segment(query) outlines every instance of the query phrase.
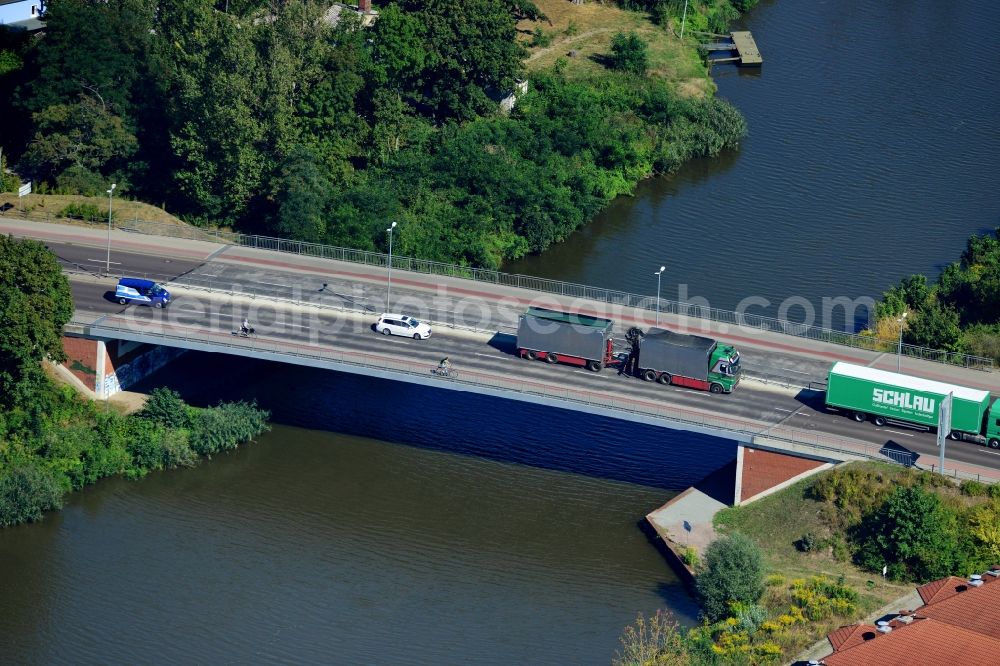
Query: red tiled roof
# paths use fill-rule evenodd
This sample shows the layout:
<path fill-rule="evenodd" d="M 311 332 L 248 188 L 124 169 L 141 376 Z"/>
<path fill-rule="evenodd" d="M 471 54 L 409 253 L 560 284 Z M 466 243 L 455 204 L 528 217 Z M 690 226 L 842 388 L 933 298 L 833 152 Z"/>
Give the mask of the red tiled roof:
<path fill-rule="evenodd" d="M 876 629 L 874 625 L 858 624 L 844 626 L 828 635 L 828 639 L 834 652 L 851 647 L 875 636 Z M 872 636 L 865 636 L 866 633 L 872 633 Z"/>
<path fill-rule="evenodd" d="M 936 602 L 947 598 L 967 589 L 968 580 L 954 576 L 950 576 L 943 579 L 937 580 L 917 588 L 919 594 L 925 605 L 932 604 Z"/>
<path fill-rule="evenodd" d="M 1000 581 L 992 580 L 978 587 L 969 586 L 967 590 L 959 594 L 952 595 L 925 606 L 917 611 L 917 615 L 933 619 L 943 623 L 964 628 L 1000 640 Z M 1000 655 L 996 655 L 996 662 L 1000 663 Z M 991 576 L 983 576 L 988 580 Z"/>
<path fill-rule="evenodd" d="M 833 653 L 821 661 L 827 666 L 942 666 L 996 666 L 1000 649 L 1000 640 L 956 626 L 946 624 L 933 619 L 924 619 L 895 629 L 887 634 L 878 634 L 875 638 Z"/>

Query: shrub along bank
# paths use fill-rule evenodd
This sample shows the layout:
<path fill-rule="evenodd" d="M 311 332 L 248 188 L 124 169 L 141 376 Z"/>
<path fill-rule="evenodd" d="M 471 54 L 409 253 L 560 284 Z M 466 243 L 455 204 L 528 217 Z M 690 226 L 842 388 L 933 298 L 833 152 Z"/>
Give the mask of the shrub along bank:
<path fill-rule="evenodd" d="M 69 387 L 57 387 L 49 382 L 35 390 L 35 399 L 30 406 L 15 408 L 0 414 L 0 527 L 40 520 L 45 511 L 60 508 L 65 494 L 110 476 L 142 477 L 151 471 L 193 466 L 200 457 L 233 449 L 268 429 L 268 413 L 247 402 L 227 403 L 204 409 L 187 406 L 176 393 L 166 389 L 154 389 L 144 410 L 134 415 L 120 415 L 79 397 Z"/>

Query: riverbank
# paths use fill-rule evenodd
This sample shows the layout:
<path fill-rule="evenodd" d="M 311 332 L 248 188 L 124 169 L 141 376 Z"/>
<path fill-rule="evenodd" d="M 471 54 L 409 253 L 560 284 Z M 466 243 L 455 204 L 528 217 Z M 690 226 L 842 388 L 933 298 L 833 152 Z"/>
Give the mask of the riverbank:
<path fill-rule="evenodd" d="M 147 398 L 136 393 L 105 404 L 82 396 L 78 386 L 51 367 L 46 373 L 59 374 L 60 385 L 49 376 L 40 377 L 33 387 L 31 404 L 10 406 L 0 417 L 0 528 L 41 520 L 46 512 L 61 508 L 67 493 L 74 492 L 108 477 L 142 478 L 152 471 L 194 466 L 199 459 L 237 448 L 268 429 L 268 412 L 257 408 L 255 403 L 235 402 L 201 409 L 190 407 L 174 392 L 156 388 Z"/>

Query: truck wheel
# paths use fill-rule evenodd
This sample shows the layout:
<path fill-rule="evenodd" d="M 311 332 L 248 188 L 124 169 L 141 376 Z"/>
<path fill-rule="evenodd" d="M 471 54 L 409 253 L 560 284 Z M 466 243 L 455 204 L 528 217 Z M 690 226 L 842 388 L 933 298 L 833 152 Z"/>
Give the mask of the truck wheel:
<path fill-rule="evenodd" d="M 593 372 L 599 372 L 602 368 L 602 363 L 598 361 L 588 361 L 586 365 L 587 369 Z"/>
<path fill-rule="evenodd" d="M 155 306 L 153 307 L 159 309 L 163 307 L 163 306 L 162 302 L 155 302 L 153 305 Z"/>
<path fill-rule="evenodd" d="M 645 381 L 653 381 L 656 379 L 656 375 L 655 371 L 651 369 L 646 369 L 648 370 L 643 371 L 642 376 Z"/>
<path fill-rule="evenodd" d="M 548 363 L 553 364 L 557 363 L 559 359 L 557 355 L 553 353 L 547 353 L 546 358 L 547 359 L 545 359 Z"/>
<path fill-rule="evenodd" d="M 657 381 L 661 384 L 665 385 L 669 385 L 671 382 L 671 377 L 668 373 L 664 372 L 657 377 Z"/>
<path fill-rule="evenodd" d="M 1000 440 L 996 439 L 990 439 L 988 443 L 988 445 L 992 448 L 996 449 L 1000 448 Z"/>
<path fill-rule="evenodd" d="M 960 432 L 956 430 L 953 430 L 949 435 L 950 439 L 957 441 L 961 440 L 962 436 Z"/>
<path fill-rule="evenodd" d="M 853 412 L 852 417 L 856 422 L 864 422 L 866 419 L 866 415 L 861 412 Z"/>
<path fill-rule="evenodd" d="M 119 304 L 124 305 L 128 302 L 127 301 L 125 298 L 119 298 L 118 300 Z"/>
<path fill-rule="evenodd" d="M 712 383 L 714 384 L 711 384 L 710 389 L 711 393 L 713 393 L 718 394 L 723 392 L 723 388 L 720 384 L 716 383 Z"/>
<path fill-rule="evenodd" d="M 875 425 L 879 427 L 885 426 L 886 422 L 886 421 L 885 417 L 879 416 L 875 416 L 874 421 Z"/>
<path fill-rule="evenodd" d="M 525 352 L 525 358 L 532 361 L 537 360 L 538 357 L 536 352 L 532 350 L 529 350 Z"/>

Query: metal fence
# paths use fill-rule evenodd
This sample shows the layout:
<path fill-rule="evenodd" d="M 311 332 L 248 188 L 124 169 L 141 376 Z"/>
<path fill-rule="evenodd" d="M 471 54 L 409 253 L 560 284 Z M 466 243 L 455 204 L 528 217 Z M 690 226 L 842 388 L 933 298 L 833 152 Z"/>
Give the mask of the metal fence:
<path fill-rule="evenodd" d="M 932 349 L 909 344 L 897 345 L 872 337 L 770 317 L 726 310 L 659 298 L 659 310 L 661 314 L 681 316 L 767 332 L 783 334 L 870 351 L 895 353 L 912 358 L 982 370 L 992 370 L 994 363 L 990 358 Z M 650 311 L 657 310 L 657 299 L 649 296 L 562 281 L 393 255 L 391 268 L 432 275 L 461 278 L 502 286 L 600 302 L 612 305 Z M 214 229 L 134 219 L 114 223 L 117 229 L 144 234 L 214 242 L 243 247 L 287 253 L 379 267 L 387 267 L 389 257 L 383 253 Z"/>

